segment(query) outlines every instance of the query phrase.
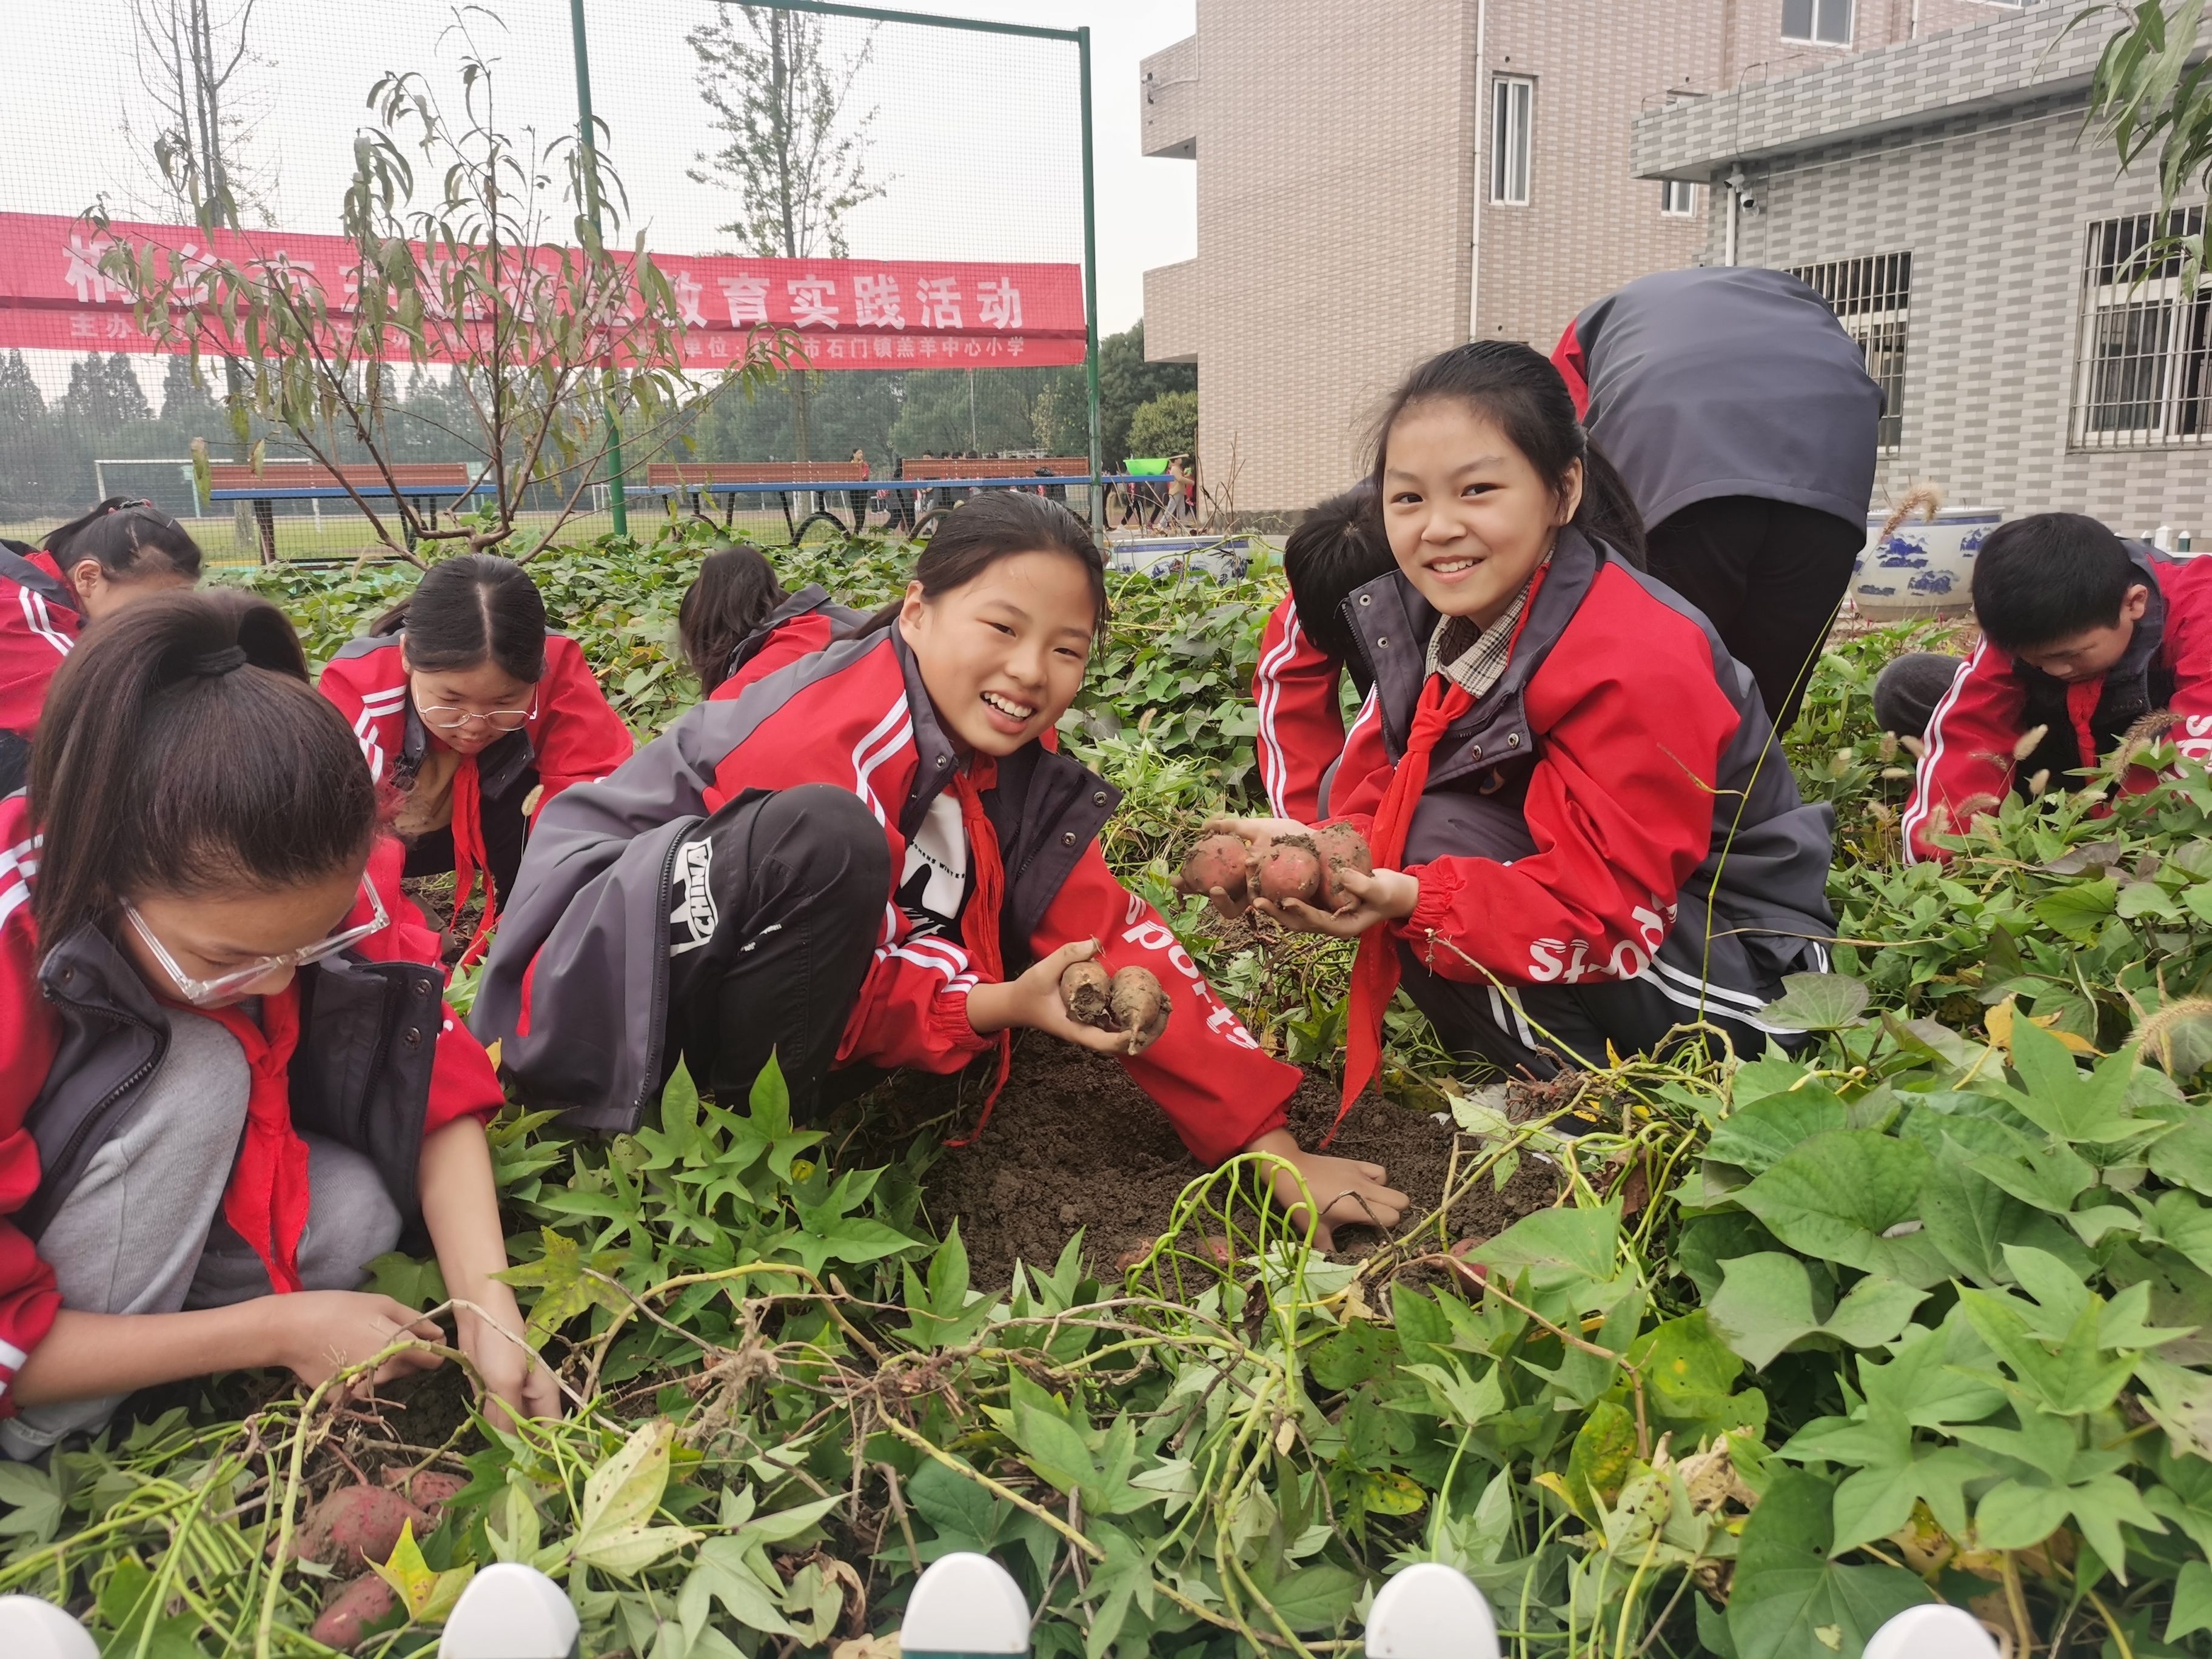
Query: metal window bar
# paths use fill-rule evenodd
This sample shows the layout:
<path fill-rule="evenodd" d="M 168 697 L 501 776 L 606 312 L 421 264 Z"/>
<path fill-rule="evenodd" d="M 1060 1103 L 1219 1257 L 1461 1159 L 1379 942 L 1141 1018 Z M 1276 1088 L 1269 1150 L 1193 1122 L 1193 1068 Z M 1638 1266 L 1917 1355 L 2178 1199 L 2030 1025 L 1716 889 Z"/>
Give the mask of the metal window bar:
<path fill-rule="evenodd" d="M 1882 409 L 1878 427 L 1878 445 L 1883 453 L 1894 453 L 1901 447 L 1903 401 L 1908 347 L 1912 255 L 1907 251 L 1794 267 L 1790 272 L 1818 291 L 1864 353 L 1868 373 L 1882 391 Z"/>
<path fill-rule="evenodd" d="M 2083 294 L 2069 443 L 2076 449 L 2136 448 L 2212 443 L 2212 272 L 2200 271 L 2185 292 L 2186 258 L 2171 239 L 2198 236 L 2203 233 L 2204 210 L 2199 206 L 2160 216 L 2148 212 L 2092 222 L 2087 230 L 2083 270 Z"/>

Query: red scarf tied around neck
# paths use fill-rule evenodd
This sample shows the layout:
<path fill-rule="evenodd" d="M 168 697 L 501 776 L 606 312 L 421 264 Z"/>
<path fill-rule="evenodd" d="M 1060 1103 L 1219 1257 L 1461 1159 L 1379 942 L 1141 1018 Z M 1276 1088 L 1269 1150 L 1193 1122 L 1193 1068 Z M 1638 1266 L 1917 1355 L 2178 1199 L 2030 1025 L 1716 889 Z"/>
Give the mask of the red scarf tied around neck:
<path fill-rule="evenodd" d="M 960 809 L 974 883 L 962 916 L 962 940 L 981 981 L 1000 981 L 1005 975 L 1000 925 L 1004 900 L 1004 869 L 996 831 L 982 805 L 981 794 L 996 786 L 995 758 L 978 752 L 951 782 Z M 980 1137 L 1007 1079 L 1011 1057 L 1011 1030 L 996 1034 L 997 1062 L 995 1076 L 974 1130 L 966 1138 L 946 1143 L 954 1148 L 972 1146 Z"/>
<path fill-rule="evenodd" d="M 1368 839 L 1376 869 L 1400 870 L 1414 811 L 1425 788 L 1435 745 L 1449 726 L 1474 707 L 1478 698 L 1440 673 L 1430 676 L 1424 685 L 1409 730 L 1407 745 L 1376 810 Z M 1396 943 L 1388 925 L 1378 924 L 1360 936 L 1353 971 L 1346 1036 L 1346 1063 L 1339 1113 L 1322 1146 L 1329 1144 L 1357 1097 L 1379 1072 L 1382 1018 L 1402 977 Z M 1508 647 L 1508 659 L 1531 617 L 1548 562 L 1535 570 Z"/>
<path fill-rule="evenodd" d="M 457 930 L 479 873 L 483 880 L 484 901 L 476 930 L 453 972 L 469 967 L 489 946 L 497 900 L 483 830 L 481 788 L 477 755 L 462 756 L 453 778 L 452 827 L 456 855 L 456 890 L 452 926 Z"/>
<path fill-rule="evenodd" d="M 250 1088 L 245 1136 L 223 1201 L 223 1216 L 262 1260 L 276 1292 L 290 1293 L 301 1290 L 296 1257 L 310 1208 L 309 1149 L 291 1125 L 288 1072 L 300 1035 L 297 981 L 264 1000 L 259 1024 L 236 1008 L 189 1009 L 189 1012 L 214 1020 L 239 1042 L 249 1067 Z"/>

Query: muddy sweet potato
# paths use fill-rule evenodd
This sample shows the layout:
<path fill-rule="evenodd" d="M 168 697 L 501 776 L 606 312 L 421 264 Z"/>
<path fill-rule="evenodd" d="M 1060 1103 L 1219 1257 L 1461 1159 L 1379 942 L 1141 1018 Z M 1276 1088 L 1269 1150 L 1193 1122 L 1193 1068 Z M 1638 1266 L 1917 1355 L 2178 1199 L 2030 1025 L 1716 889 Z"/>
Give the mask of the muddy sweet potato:
<path fill-rule="evenodd" d="M 1311 905 L 1321 896 L 1322 876 L 1322 861 L 1314 838 L 1303 835 L 1287 835 L 1272 839 L 1263 852 L 1255 848 L 1251 877 L 1259 895 L 1278 904 L 1292 898 Z"/>
<path fill-rule="evenodd" d="M 1082 1024 L 1110 1030 L 1115 1028 L 1110 1018 L 1109 975 L 1103 966 L 1093 959 L 1072 963 L 1061 975 L 1059 990 L 1071 1018 Z"/>
<path fill-rule="evenodd" d="M 368 1629 L 392 1613 L 397 1604 L 394 1592 L 382 1578 L 370 1571 L 345 1585 L 328 1603 L 310 1629 L 313 1639 L 335 1650 L 349 1650 L 362 1639 Z"/>
<path fill-rule="evenodd" d="M 396 1467 L 382 1471 L 380 1477 L 386 1486 L 398 1492 L 425 1512 L 434 1525 L 442 1505 L 468 1486 L 468 1479 L 465 1476 L 439 1470 L 419 1470 L 409 1476 L 404 1468 Z"/>
<path fill-rule="evenodd" d="M 1247 900 L 1249 848 L 1238 836 L 1224 833 L 1207 836 L 1196 844 L 1187 859 L 1176 880 L 1177 890 L 1186 895 L 1212 896 L 1218 893 L 1233 905 L 1243 905 Z"/>
<path fill-rule="evenodd" d="M 1109 995 L 1111 1029 L 1135 1033 L 1139 1039 L 1129 1052 L 1140 1053 L 1164 1034 L 1173 1004 L 1153 974 L 1145 967 L 1132 965 L 1120 969 L 1113 977 Z"/>
<path fill-rule="evenodd" d="M 1322 867 L 1321 907 L 1333 912 L 1350 908 L 1354 902 L 1352 896 L 1339 888 L 1335 878 L 1338 872 L 1349 868 L 1364 874 L 1372 872 L 1372 855 L 1364 838 L 1352 824 L 1341 823 L 1328 826 L 1316 833 L 1316 841 Z"/>
<path fill-rule="evenodd" d="M 388 1559 L 404 1527 L 411 1523 L 418 1537 L 434 1529 L 427 1514 L 395 1492 L 356 1485 L 335 1491 L 310 1510 L 294 1538 L 295 1554 L 346 1571 Z"/>

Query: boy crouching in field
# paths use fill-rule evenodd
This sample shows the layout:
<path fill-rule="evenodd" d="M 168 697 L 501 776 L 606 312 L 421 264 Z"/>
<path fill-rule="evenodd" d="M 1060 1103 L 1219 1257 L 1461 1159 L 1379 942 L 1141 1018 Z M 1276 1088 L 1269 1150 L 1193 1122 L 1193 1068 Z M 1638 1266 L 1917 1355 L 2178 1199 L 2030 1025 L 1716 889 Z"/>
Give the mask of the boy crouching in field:
<path fill-rule="evenodd" d="M 1948 855 L 1930 837 L 1952 832 L 2015 789 L 2030 799 L 2109 754 L 2146 715 L 2170 710 L 2172 738 L 2184 756 L 2212 762 L 2212 560 L 2176 562 L 2081 514 L 2049 513 L 2007 522 L 1990 535 L 1977 556 L 1971 593 L 1983 641 L 1966 662 L 1935 653 L 1910 653 L 1887 665 L 1875 686 L 1875 714 L 1887 731 L 1921 737 L 1924 745 L 1902 824 L 1909 861 Z M 2124 787 L 2148 788 L 2154 775 L 2137 768 Z"/>

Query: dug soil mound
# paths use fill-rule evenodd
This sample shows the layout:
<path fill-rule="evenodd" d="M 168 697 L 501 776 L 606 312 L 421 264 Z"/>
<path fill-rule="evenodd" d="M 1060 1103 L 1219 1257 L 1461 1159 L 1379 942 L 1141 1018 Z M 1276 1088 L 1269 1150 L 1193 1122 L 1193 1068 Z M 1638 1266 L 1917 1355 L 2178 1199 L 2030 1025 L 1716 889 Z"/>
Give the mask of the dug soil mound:
<path fill-rule="evenodd" d="M 1079 1230 L 1092 1270 L 1111 1279 L 1115 1259 L 1149 1243 L 1166 1227 L 1178 1194 L 1204 1171 L 1183 1148 L 1163 1113 L 1132 1083 L 1118 1062 L 1034 1036 L 1018 1048 L 1010 1080 L 978 1144 L 945 1151 L 923 1178 L 929 1222 L 941 1233 L 957 1219 L 977 1286 L 1004 1286 L 1017 1260 L 1048 1267 Z M 1328 1152 L 1384 1165 L 1391 1184 L 1413 1200 L 1400 1231 L 1432 1212 L 1443 1196 L 1456 1140 L 1463 1178 L 1477 1145 L 1449 1125 L 1370 1092 L 1359 1100 Z M 872 1102 L 875 1129 L 899 1134 L 942 1119 L 934 1133 L 957 1137 L 971 1130 L 979 1091 L 974 1074 L 963 1080 L 904 1073 Z M 1447 1224 L 1451 1238 L 1486 1237 L 1557 1199 L 1554 1167 L 1530 1156 L 1501 1192 L 1487 1180 L 1454 1206 Z M 1314 1146 L 1334 1118 L 1339 1100 L 1333 1083 L 1310 1077 L 1291 1103 L 1290 1122 L 1304 1145 Z M 1379 1228 L 1343 1225 L 1334 1234 L 1340 1255 L 1363 1256 L 1385 1242 Z"/>

